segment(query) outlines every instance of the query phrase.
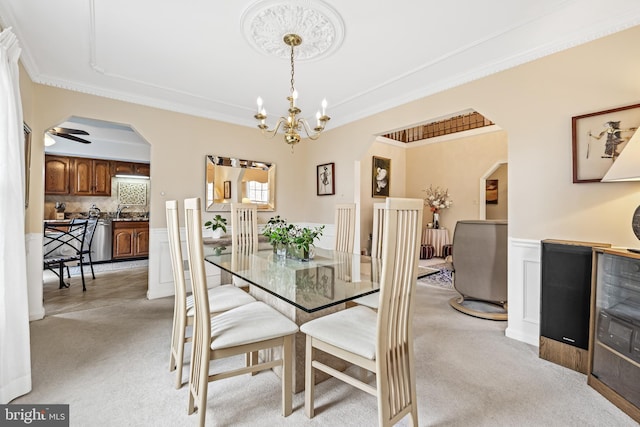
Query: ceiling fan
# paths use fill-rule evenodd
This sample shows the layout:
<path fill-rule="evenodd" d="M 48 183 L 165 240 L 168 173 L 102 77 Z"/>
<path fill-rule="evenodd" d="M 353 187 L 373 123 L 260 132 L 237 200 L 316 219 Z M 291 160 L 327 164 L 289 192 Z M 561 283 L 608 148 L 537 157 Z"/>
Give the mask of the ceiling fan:
<path fill-rule="evenodd" d="M 92 142 L 74 135 L 89 135 L 89 133 L 83 130 L 67 128 L 59 127 L 54 127 L 47 132 L 52 135 L 57 136 L 68 139 L 73 141 L 82 143 L 86 144 L 90 144 Z"/>

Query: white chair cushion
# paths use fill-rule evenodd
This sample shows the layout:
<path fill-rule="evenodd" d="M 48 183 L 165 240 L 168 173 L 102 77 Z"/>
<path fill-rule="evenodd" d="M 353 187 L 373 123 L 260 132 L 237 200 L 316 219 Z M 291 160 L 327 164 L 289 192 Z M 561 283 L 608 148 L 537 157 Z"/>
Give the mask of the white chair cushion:
<path fill-rule="evenodd" d="M 210 313 L 220 313 L 256 301 L 252 296 L 238 287 L 231 285 L 223 285 L 208 289 L 208 293 Z M 193 316 L 195 312 L 193 295 L 188 295 L 186 299 L 187 316 Z"/>
<path fill-rule="evenodd" d="M 296 324 L 273 308 L 262 302 L 256 301 L 233 309 L 212 318 L 211 322 L 212 350 L 222 349 L 284 336 L 296 333 L 299 329 Z"/>
<path fill-rule="evenodd" d="M 369 308 L 361 306 L 351 308 L 330 314 L 326 316 L 315 319 L 304 324 L 300 328 L 301 332 L 325 342 L 371 360 L 375 360 L 376 350 L 377 313 Z"/>
<path fill-rule="evenodd" d="M 376 293 L 369 294 L 359 298 L 353 300 L 354 303 L 375 309 L 377 310 L 379 305 L 379 299 L 380 293 L 378 292 L 374 292 Z"/>

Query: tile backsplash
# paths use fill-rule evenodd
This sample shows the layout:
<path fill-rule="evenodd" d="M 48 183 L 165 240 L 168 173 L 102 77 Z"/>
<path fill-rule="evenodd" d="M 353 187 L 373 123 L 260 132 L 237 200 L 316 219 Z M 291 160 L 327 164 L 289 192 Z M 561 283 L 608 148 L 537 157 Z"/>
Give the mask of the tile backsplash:
<path fill-rule="evenodd" d="M 148 212 L 149 208 L 150 186 L 150 180 L 112 177 L 111 182 L 112 186 L 111 197 L 87 196 L 49 195 L 45 195 L 44 219 L 55 219 L 56 212 L 55 207 L 56 202 L 66 203 L 65 212 L 67 216 L 78 213 L 87 214 L 92 204 L 94 204 L 101 210 L 101 213 L 116 212 L 120 205 L 130 206 L 122 212 L 125 214 L 140 214 Z M 121 187 L 125 189 L 126 194 L 120 195 L 119 191 Z"/>

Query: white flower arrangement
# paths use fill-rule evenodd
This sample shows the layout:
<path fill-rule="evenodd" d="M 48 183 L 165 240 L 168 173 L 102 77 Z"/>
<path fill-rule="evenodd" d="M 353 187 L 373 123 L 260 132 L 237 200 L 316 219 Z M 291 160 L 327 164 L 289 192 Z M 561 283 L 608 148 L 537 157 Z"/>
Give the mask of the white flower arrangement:
<path fill-rule="evenodd" d="M 431 184 L 427 190 L 421 190 L 427 193 L 426 197 L 424 199 L 425 206 L 429 207 L 432 213 L 438 213 L 440 209 L 445 209 L 450 207 L 453 202 L 450 198 L 448 191 L 448 189 L 444 190 L 439 187 L 434 188 Z"/>

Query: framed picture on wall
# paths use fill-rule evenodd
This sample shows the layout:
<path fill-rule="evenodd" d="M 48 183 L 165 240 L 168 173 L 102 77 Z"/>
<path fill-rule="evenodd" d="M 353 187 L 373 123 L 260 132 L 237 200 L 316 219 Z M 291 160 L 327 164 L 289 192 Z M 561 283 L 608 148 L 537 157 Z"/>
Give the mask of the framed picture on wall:
<path fill-rule="evenodd" d="M 231 181 L 224 181 L 224 199 L 230 199 L 231 197 Z"/>
<path fill-rule="evenodd" d="M 24 138 L 25 162 L 25 208 L 27 208 L 29 203 L 30 172 L 31 156 L 31 128 L 25 123 L 23 123 Z"/>
<path fill-rule="evenodd" d="M 572 117 L 572 149 L 573 171 L 573 183 L 600 182 L 615 160 L 624 149 L 628 141 L 640 125 L 640 104 L 626 106 Z"/>
<path fill-rule="evenodd" d="M 390 191 L 390 167 L 391 159 L 373 156 L 372 161 L 372 197 L 389 197 Z"/>
<path fill-rule="evenodd" d="M 486 182 L 486 204 L 498 204 L 498 179 L 487 179 Z"/>
<path fill-rule="evenodd" d="M 331 195 L 335 195 L 335 163 L 325 163 L 317 166 L 317 196 Z"/>

